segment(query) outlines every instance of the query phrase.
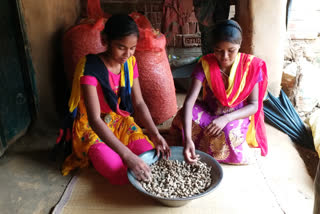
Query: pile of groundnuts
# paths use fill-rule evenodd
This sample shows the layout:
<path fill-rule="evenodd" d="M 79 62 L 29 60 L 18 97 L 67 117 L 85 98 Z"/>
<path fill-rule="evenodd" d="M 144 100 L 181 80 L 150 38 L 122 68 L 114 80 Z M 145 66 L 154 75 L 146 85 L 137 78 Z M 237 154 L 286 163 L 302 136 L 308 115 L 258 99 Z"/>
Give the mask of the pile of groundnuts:
<path fill-rule="evenodd" d="M 168 160 L 162 159 L 150 165 L 151 171 L 151 178 L 147 181 L 140 181 L 143 188 L 148 192 L 154 195 L 159 197 L 172 198 L 185 198 L 200 194 L 206 191 L 211 184 L 211 168 L 206 163 L 199 161 L 194 164 L 189 164 L 184 161 L 172 160 Z"/>

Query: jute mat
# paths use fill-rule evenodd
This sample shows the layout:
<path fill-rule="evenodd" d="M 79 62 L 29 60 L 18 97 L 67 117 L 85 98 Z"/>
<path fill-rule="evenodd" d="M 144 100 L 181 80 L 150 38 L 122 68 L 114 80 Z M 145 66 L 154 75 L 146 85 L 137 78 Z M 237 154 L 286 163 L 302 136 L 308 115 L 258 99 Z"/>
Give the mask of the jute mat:
<path fill-rule="evenodd" d="M 127 214 L 156 214 L 160 213 L 179 214 L 211 214 L 215 213 L 240 214 L 251 214 L 261 213 L 266 214 L 289 213 L 312 213 L 313 203 L 313 181 L 307 173 L 305 168 L 303 162 L 287 137 L 280 134 L 274 129 L 269 127 L 267 131 L 273 135 L 269 137 L 269 141 L 274 139 L 273 143 L 269 143 L 270 147 L 269 155 L 261 158 L 257 151 L 253 152 L 252 161 L 250 165 L 242 166 L 222 165 L 224 174 L 221 184 L 211 193 L 201 198 L 195 200 L 181 207 L 167 207 L 137 191 L 131 184 L 120 186 L 113 186 L 109 184 L 107 180 L 97 173 L 93 168 L 83 169 L 75 176 L 71 180 L 61 198 L 53 210 L 53 214 L 98 214 L 102 213 Z"/>

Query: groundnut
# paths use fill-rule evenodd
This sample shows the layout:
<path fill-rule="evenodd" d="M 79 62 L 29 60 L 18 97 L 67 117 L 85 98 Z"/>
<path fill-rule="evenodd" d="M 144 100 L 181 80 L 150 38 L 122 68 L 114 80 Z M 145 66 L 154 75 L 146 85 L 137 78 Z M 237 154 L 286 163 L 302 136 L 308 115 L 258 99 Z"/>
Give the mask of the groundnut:
<path fill-rule="evenodd" d="M 162 159 L 150 165 L 151 171 L 151 178 L 147 181 L 140 181 L 143 188 L 148 192 L 154 195 L 167 198 L 184 198 L 193 196 L 205 192 L 212 182 L 211 177 L 211 168 L 206 163 L 199 161 L 194 164 L 189 164 L 184 161 L 172 160 L 168 160 Z"/>

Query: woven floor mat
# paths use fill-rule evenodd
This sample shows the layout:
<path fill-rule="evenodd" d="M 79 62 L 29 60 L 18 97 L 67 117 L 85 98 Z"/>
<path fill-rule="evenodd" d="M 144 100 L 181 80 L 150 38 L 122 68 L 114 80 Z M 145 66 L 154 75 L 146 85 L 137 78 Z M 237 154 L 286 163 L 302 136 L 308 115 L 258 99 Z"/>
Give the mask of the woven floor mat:
<path fill-rule="evenodd" d="M 114 186 L 110 185 L 107 180 L 97 173 L 93 168 L 83 169 L 75 176 L 71 180 L 61 198 L 53 210 L 53 214 L 98 214 L 102 213 L 127 214 L 158 214 L 162 213 L 175 214 L 211 214 L 215 213 L 238 214 L 250 214 L 263 213 L 267 214 L 288 213 L 312 213 L 313 203 L 314 198 L 313 194 L 313 181 L 307 173 L 302 160 L 287 136 L 280 133 L 275 129 L 268 127 L 269 155 L 265 157 L 261 157 L 256 150 L 252 154 L 252 164 L 243 166 L 222 165 L 224 175 L 221 184 L 211 193 L 201 198 L 195 200 L 181 207 L 167 207 L 140 193 L 132 185 Z"/>

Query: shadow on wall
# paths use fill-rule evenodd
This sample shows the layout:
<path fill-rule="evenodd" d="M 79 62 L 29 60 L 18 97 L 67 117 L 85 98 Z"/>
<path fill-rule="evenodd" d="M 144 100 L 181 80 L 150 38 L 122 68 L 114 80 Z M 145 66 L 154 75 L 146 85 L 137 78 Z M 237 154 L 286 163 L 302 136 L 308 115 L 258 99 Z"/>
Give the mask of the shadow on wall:
<path fill-rule="evenodd" d="M 55 105 L 55 108 L 57 112 L 59 117 L 62 119 L 66 114 L 68 110 L 68 101 L 71 89 L 69 88 L 67 79 L 66 74 L 64 70 L 63 59 L 62 44 L 62 40 L 64 32 L 64 28 L 61 28 L 56 31 L 57 32 L 53 35 L 51 44 L 52 58 L 53 58 L 51 68 L 52 73 L 50 74 L 53 87 L 53 97 Z"/>

